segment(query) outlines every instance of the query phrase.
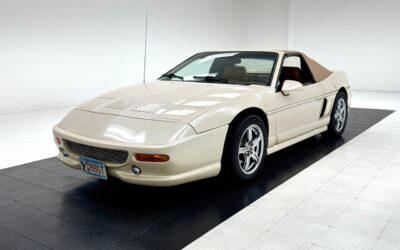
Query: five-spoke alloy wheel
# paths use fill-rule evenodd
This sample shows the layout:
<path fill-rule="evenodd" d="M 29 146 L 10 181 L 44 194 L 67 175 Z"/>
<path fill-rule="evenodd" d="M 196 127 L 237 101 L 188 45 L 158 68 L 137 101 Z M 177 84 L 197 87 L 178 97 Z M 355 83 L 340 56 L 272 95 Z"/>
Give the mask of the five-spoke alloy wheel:
<path fill-rule="evenodd" d="M 223 158 L 222 160 L 223 170 L 228 172 L 238 179 L 245 180 L 253 179 L 257 174 L 263 164 L 266 152 L 267 136 L 266 126 L 263 120 L 258 115 L 248 115 L 235 120 L 230 126 L 224 150 Z"/>
<path fill-rule="evenodd" d="M 328 133 L 332 135 L 339 136 L 343 133 L 347 122 L 348 110 L 347 99 L 347 95 L 343 92 L 339 92 L 336 97 L 332 109 L 330 122 L 328 126 Z"/>
<path fill-rule="evenodd" d="M 264 140 L 264 136 L 261 128 L 258 125 L 255 124 L 248 126 L 242 135 L 239 145 L 238 157 L 240 168 L 244 174 L 248 175 L 256 171 L 260 164 L 261 160 L 263 156 Z"/>
<path fill-rule="evenodd" d="M 339 98 L 337 102 L 337 106 L 336 111 L 334 115 L 334 120 L 335 128 L 337 131 L 341 131 L 345 124 L 346 117 L 347 111 L 347 107 L 344 99 L 343 98 Z"/>

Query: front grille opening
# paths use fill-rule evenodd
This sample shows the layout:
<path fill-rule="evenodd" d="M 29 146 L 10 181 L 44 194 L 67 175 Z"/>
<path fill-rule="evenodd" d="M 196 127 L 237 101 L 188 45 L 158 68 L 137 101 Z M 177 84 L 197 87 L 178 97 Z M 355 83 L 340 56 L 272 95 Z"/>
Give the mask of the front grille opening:
<path fill-rule="evenodd" d="M 128 158 L 128 152 L 119 150 L 107 149 L 95 147 L 77 143 L 71 141 L 65 140 L 66 144 L 71 152 L 75 154 L 80 156 L 84 156 L 90 158 L 105 162 L 117 164 L 122 164 L 126 162 Z"/>

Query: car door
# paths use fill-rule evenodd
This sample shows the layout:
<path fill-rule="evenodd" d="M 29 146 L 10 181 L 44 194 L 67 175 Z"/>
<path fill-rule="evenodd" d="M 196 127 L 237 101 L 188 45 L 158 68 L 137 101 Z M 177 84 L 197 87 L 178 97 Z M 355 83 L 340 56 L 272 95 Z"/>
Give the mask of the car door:
<path fill-rule="evenodd" d="M 319 84 L 314 81 L 313 77 L 301 55 L 294 55 L 285 57 L 280 73 L 279 80 L 283 86 L 285 80 L 290 80 L 300 82 L 301 86 L 295 91 L 285 94 L 279 91 L 275 94 L 277 95 L 275 99 L 281 106 L 276 114 L 276 128 L 277 142 L 281 143 L 300 136 L 318 128 L 320 126 L 319 119 L 323 100 L 322 96 L 323 90 Z"/>

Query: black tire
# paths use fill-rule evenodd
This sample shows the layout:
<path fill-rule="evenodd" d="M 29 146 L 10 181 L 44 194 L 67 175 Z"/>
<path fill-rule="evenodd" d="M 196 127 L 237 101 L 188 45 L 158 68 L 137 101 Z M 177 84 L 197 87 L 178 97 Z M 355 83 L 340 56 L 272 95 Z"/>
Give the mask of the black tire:
<path fill-rule="evenodd" d="M 227 174 L 241 181 L 250 180 L 256 177 L 264 163 L 266 153 L 267 141 L 267 133 L 265 125 L 262 119 L 256 115 L 249 115 L 236 119 L 230 126 L 225 143 L 222 161 L 222 170 Z M 255 167 L 246 173 L 244 169 L 246 165 Z M 249 128 L 251 134 L 255 136 L 251 142 L 248 141 L 249 137 Z M 243 151 L 239 154 L 239 147 L 246 148 L 246 153 L 242 153 Z M 252 158 L 249 160 L 253 164 L 247 164 L 248 157 Z M 256 142 L 258 138 L 261 142 Z M 261 131 L 262 135 L 259 135 Z M 261 141 L 261 136 L 262 138 L 262 144 Z"/>
<path fill-rule="evenodd" d="M 327 134 L 333 136 L 341 136 L 343 133 L 345 129 L 347 122 L 348 112 L 347 95 L 343 92 L 341 91 L 336 95 L 335 100 L 332 109 L 331 113 L 330 122 L 328 126 Z M 344 121 L 343 118 L 339 120 L 339 113 L 341 117 L 342 113 L 344 116 Z M 342 109 L 342 112 L 337 110 Z M 342 105 L 344 105 L 344 109 L 343 110 Z"/>

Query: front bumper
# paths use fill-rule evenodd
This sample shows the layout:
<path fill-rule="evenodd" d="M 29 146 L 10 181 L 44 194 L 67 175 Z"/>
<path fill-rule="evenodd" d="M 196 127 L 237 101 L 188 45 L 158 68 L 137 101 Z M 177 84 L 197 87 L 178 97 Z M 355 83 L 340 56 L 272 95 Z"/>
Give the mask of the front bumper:
<path fill-rule="evenodd" d="M 228 126 L 221 127 L 199 134 L 192 135 L 177 142 L 166 145 L 153 145 L 133 144 L 95 139 L 69 132 L 56 125 L 53 130 L 54 136 L 61 138 L 61 144 L 59 148 L 68 152 L 68 157 L 60 152 L 58 158 L 65 164 L 75 169 L 80 169 L 79 155 L 74 154 L 68 147 L 64 141 L 67 140 L 86 145 L 101 148 L 128 151 L 128 160 L 122 164 L 113 164 L 105 162 L 108 175 L 115 177 L 125 182 L 134 184 L 152 186 L 172 186 L 215 176 L 219 174 L 221 167 L 221 159 Z M 169 161 L 165 162 L 140 162 L 136 160 L 134 156 L 136 153 L 151 154 L 164 154 L 170 157 Z M 142 171 L 140 175 L 135 175 L 132 171 L 132 166 L 138 166 Z"/>

